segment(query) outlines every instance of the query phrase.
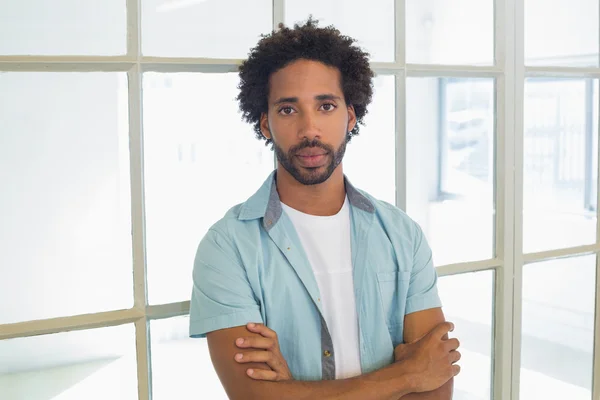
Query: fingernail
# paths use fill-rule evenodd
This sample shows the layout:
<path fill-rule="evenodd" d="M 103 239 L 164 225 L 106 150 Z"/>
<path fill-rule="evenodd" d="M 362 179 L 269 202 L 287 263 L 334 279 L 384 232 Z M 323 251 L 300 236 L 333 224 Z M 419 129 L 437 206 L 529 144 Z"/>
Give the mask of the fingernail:
<path fill-rule="evenodd" d="M 254 372 L 253 369 L 250 369 L 247 371 L 248 375 L 253 375 Z"/>
<path fill-rule="evenodd" d="M 235 358 L 239 361 L 240 360 L 242 360 L 243 356 L 243 354 L 236 354 Z"/>
<path fill-rule="evenodd" d="M 455 324 L 451 323 L 451 331 L 454 331 L 455 326 L 453 325 Z"/>
<path fill-rule="evenodd" d="M 254 328 L 255 326 L 255 324 L 254 323 L 250 323 L 248 326 L 251 328 Z"/>
<path fill-rule="evenodd" d="M 238 338 L 236 342 L 238 345 L 242 345 L 244 343 L 244 339 L 240 338 L 239 339 Z"/>

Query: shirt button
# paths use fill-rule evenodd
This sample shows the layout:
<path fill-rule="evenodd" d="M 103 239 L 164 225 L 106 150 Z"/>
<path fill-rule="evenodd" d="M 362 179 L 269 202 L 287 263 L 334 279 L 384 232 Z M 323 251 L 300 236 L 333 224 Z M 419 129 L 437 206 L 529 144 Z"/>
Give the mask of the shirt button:
<path fill-rule="evenodd" d="M 330 351 L 326 350 L 325 350 L 323 354 L 325 358 L 326 356 L 327 358 L 331 356 L 331 355 Z"/>

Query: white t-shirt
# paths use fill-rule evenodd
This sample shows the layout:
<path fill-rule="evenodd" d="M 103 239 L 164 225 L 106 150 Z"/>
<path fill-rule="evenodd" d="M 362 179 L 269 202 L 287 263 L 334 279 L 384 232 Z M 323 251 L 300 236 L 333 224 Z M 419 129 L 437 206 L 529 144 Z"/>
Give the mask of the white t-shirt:
<path fill-rule="evenodd" d="M 282 203 L 282 207 L 293 223 L 313 270 L 320 292 L 323 315 L 331 336 L 333 344 L 336 369 L 336 379 L 343 379 L 353 377 L 361 374 L 359 343 L 358 332 L 358 319 L 356 310 L 353 279 L 353 269 L 351 257 L 350 210 L 347 197 L 342 208 L 335 216 L 316 216 L 303 213 Z"/>

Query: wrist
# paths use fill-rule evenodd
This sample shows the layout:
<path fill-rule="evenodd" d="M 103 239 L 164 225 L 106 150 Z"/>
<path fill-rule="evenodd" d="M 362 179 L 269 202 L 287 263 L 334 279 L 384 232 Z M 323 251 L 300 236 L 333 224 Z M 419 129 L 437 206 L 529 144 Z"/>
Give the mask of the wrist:
<path fill-rule="evenodd" d="M 393 365 L 397 368 L 397 378 L 396 382 L 397 382 L 398 395 L 403 396 L 411 393 L 418 392 L 418 378 L 415 374 L 411 372 L 406 364 L 402 362 L 397 362 Z"/>

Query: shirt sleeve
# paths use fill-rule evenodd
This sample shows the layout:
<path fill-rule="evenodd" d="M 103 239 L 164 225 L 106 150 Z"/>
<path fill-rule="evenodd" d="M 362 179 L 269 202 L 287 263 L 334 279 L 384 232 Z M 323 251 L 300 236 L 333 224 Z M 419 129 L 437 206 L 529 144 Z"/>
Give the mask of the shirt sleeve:
<path fill-rule="evenodd" d="M 410 280 L 405 314 L 408 314 L 432 308 L 438 308 L 442 306 L 438 293 L 437 286 L 437 273 L 433 264 L 432 252 L 424 235 L 421 228 L 415 223 L 416 229 L 414 244 L 414 259 Z"/>
<path fill-rule="evenodd" d="M 263 323 L 259 305 L 249 282 L 245 268 L 241 266 L 233 246 L 229 240 L 222 234 L 211 228 L 199 244 L 194 263 L 193 274 L 193 286 L 190 305 L 190 320 L 189 335 L 193 338 L 205 338 L 207 332 L 244 325 L 249 322 Z"/>

